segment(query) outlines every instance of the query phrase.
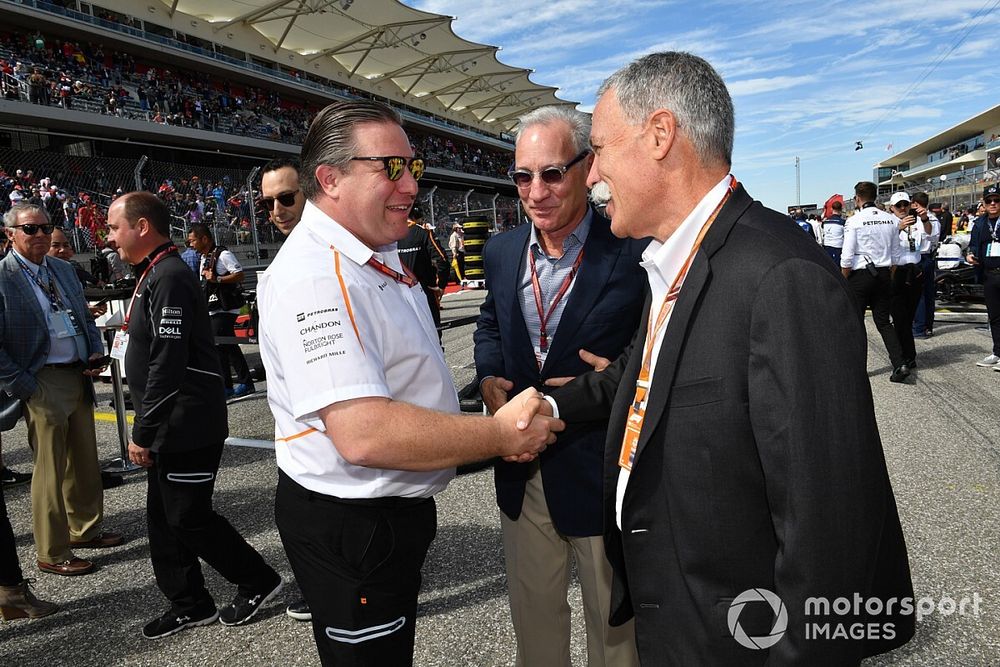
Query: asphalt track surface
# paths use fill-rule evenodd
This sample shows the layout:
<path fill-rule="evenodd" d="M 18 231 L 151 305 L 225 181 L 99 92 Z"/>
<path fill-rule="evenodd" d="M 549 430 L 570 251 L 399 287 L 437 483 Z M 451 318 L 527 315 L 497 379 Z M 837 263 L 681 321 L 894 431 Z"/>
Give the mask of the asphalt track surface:
<path fill-rule="evenodd" d="M 936 611 L 919 622 L 916 638 L 904 648 L 866 663 L 872 665 L 1000 666 L 1000 373 L 973 366 L 990 348 L 981 307 L 971 311 L 940 314 L 934 338 L 917 342 L 919 367 L 914 380 L 904 386 L 888 383 L 888 357 L 869 319 L 869 367 L 881 434 L 907 540 L 917 597 L 980 597 L 979 613 L 941 615 Z M 309 625 L 287 618 L 283 607 L 298 596 L 294 581 L 246 627 L 199 627 L 159 641 L 143 640 L 141 626 L 167 607 L 153 580 L 146 537 L 144 472 L 128 476 L 126 484 L 105 493 L 105 528 L 123 533 L 127 542 L 118 548 L 80 553 L 97 561 L 95 574 L 65 579 L 35 570 L 28 487 L 7 489 L 7 500 L 22 566 L 41 597 L 58 602 L 63 610 L 49 618 L 0 624 L 0 667 L 71 665 L 318 665 Z M 425 566 L 418 621 L 415 664 L 422 666 L 513 666 L 514 644 L 506 596 L 498 512 L 494 504 L 491 472 L 487 469 L 459 477 L 437 498 L 440 525 Z M 292 577 L 272 518 L 276 469 L 271 450 L 227 446 L 215 496 L 216 507 L 287 579 Z M 271 440 L 273 426 L 263 393 L 230 404 L 230 430 L 235 437 Z M 445 331 L 446 355 L 459 388 L 472 379 L 472 325 Z M 23 472 L 31 467 L 23 424 L 3 436 L 3 451 L 7 464 Z M 446 297 L 446 319 L 475 314 L 482 292 L 467 292 Z M 574 587 L 569 598 L 574 613 L 573 664 L 586 665 L 579 590 Z M 118 449 L 113 422 L 97 422 L 101 459 L 112 459 Z M 235 588 L 206 566 L 207 584 L 221 607 L 232 597 Z M 109 387 L 101 384 L 101 411 L 108 413 Z M 254 359 L 257 348 L 244 348 Z"/>

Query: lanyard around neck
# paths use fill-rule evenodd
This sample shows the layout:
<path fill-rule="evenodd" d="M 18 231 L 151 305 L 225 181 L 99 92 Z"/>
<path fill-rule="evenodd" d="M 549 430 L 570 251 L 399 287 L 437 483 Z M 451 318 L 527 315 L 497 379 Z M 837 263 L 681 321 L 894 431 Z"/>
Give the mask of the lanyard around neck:
<path fill-rule="evenodd" d="M 399 272 L 379 261 L 372 255 L 366 264 L 372 267 L 381 273 L 391 278 L 398 283 L 401 283 L 412 288 L 418 284 L 418 280 L 405 265 L 402 266 L 404 273 Z"/>
<path fill-rule="evenodd" d="M 18 254 L 14 253 L 14 257 L 27 278 L 40 288 L 49 300 L 53 311 L 60 310 L 66 310 L 55 286 L 51 269 L 48 270 L 48 285 L 44 284 L 39 278 L 36 272 L 32 272 L 25 262 L 21 258 Z M 44 265 L 44 258 L 43 263 L 39 265 L 39 273 Z"/>
<path fill-rule="evenodd" d="M 531 279 L 536 309 L 540 320 L 539 335 L 539 349 L 544 355 L 548 350 L 548 342 L 547 325 L 558 305 L 568 291 L 580 267 L 584 254 L 584 248 L 581 249 L 573 265 L 569 274 L 565 276 L 547 310 L 543 307 L 543 298 L 532 248 L 529 244 L 528 253 L 528 262 L 530 267 Z M 541 367 L 541 359 L 537 358 L 539 365 Z"/>
<path fill-rule="evenodd" d="M 170 246 L 159 253 L 151 260 L 149 264 L 143 272 L 138 280 L 124 318 L 123 324 L 121 328 L 122 332 L 127 332 L 133 306 L 135 298 L 141 289 L 147 276 L 153 267 L 169 254 L 177 251 L 176 246 Z"/>

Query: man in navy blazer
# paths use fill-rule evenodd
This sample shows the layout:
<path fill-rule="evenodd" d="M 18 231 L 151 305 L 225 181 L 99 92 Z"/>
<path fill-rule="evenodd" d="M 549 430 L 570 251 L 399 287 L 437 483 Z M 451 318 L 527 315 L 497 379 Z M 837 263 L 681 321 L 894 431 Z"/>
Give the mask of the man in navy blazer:
<path fill-rule="evenodd" d="M 489 240 L 484 253 L 487 294 L 475 333 L 475 362 L 485 404 L 494 413 L 512 393 L 591 370 L 591 365 L 619 355 L 637 328 L 644 295 L 644 275 L 639 263 L 643 242 L 617 239 L 611 234 L 609 221 L 588 207 L 585 179 L 592 159 L 588 146 L 589 120 L 582 112 L 549 106 L 521 117 L 512 176 L 525 211 L 532 222 Z M 606 435 L 606 423 L 591 423 L 567 431 L 537 459 L 528 463 L 498 462 L 495 468 L 496 499 L 500 508 L 511 611 L 517 642 L 517 665 L 569 665 L 570 611 L 566 598 L 572 559 L 576 561 L 584 602 L 589 666 L 637 664 L 632 628 L 609 626 L 611 570 L 604 551 L 601 498 L 603 445 Z"/>
<path fill-rule="evenodd" d="M 90 369 L 88 362 L 103 356 L 104 347 L 85 300 L 76 272 L 70 263 L 47 255 L 53 229 L 44 207 L 19 203 L 4 215 L 5 230 L 13 248 L 0 263 L 0 387 L 10 395 L 22 399 L 29 440 L 35 460 L 31 490 L 34 533 L 40 571 L 60 575 L 81 575 L 93 570 L 93 562 L 76 557 L 71 549 L 111 547 L 123 542 L 119 534 L 101 532 L 103 496 L 94 429 L 94 394 L 91 379 L 100 369 Z"/>

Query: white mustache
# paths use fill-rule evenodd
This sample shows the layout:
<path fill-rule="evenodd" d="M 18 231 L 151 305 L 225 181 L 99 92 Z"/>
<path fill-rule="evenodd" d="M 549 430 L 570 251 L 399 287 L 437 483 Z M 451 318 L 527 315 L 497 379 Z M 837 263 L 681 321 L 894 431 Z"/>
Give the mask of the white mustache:
<path fill-rule="evenodd" d="M 595 183 L 591 189 L 589 195 L 591 202 L 598 206 L 604 206 L 610 201 L 612 197 L 610 189 L 606 182 L 600 181 Z"/>

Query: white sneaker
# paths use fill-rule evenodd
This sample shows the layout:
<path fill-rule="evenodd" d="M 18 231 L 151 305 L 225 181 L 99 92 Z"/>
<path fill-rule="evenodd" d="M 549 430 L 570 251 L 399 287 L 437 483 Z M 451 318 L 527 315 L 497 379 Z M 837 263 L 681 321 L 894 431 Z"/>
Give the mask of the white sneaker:
<path fill-rule="evenodd" d="M 991 368 L 995 368 L 1000 362 L 1000 358 L 996 355 L 991 354 L 975 364 L 980 367 Z"/>

